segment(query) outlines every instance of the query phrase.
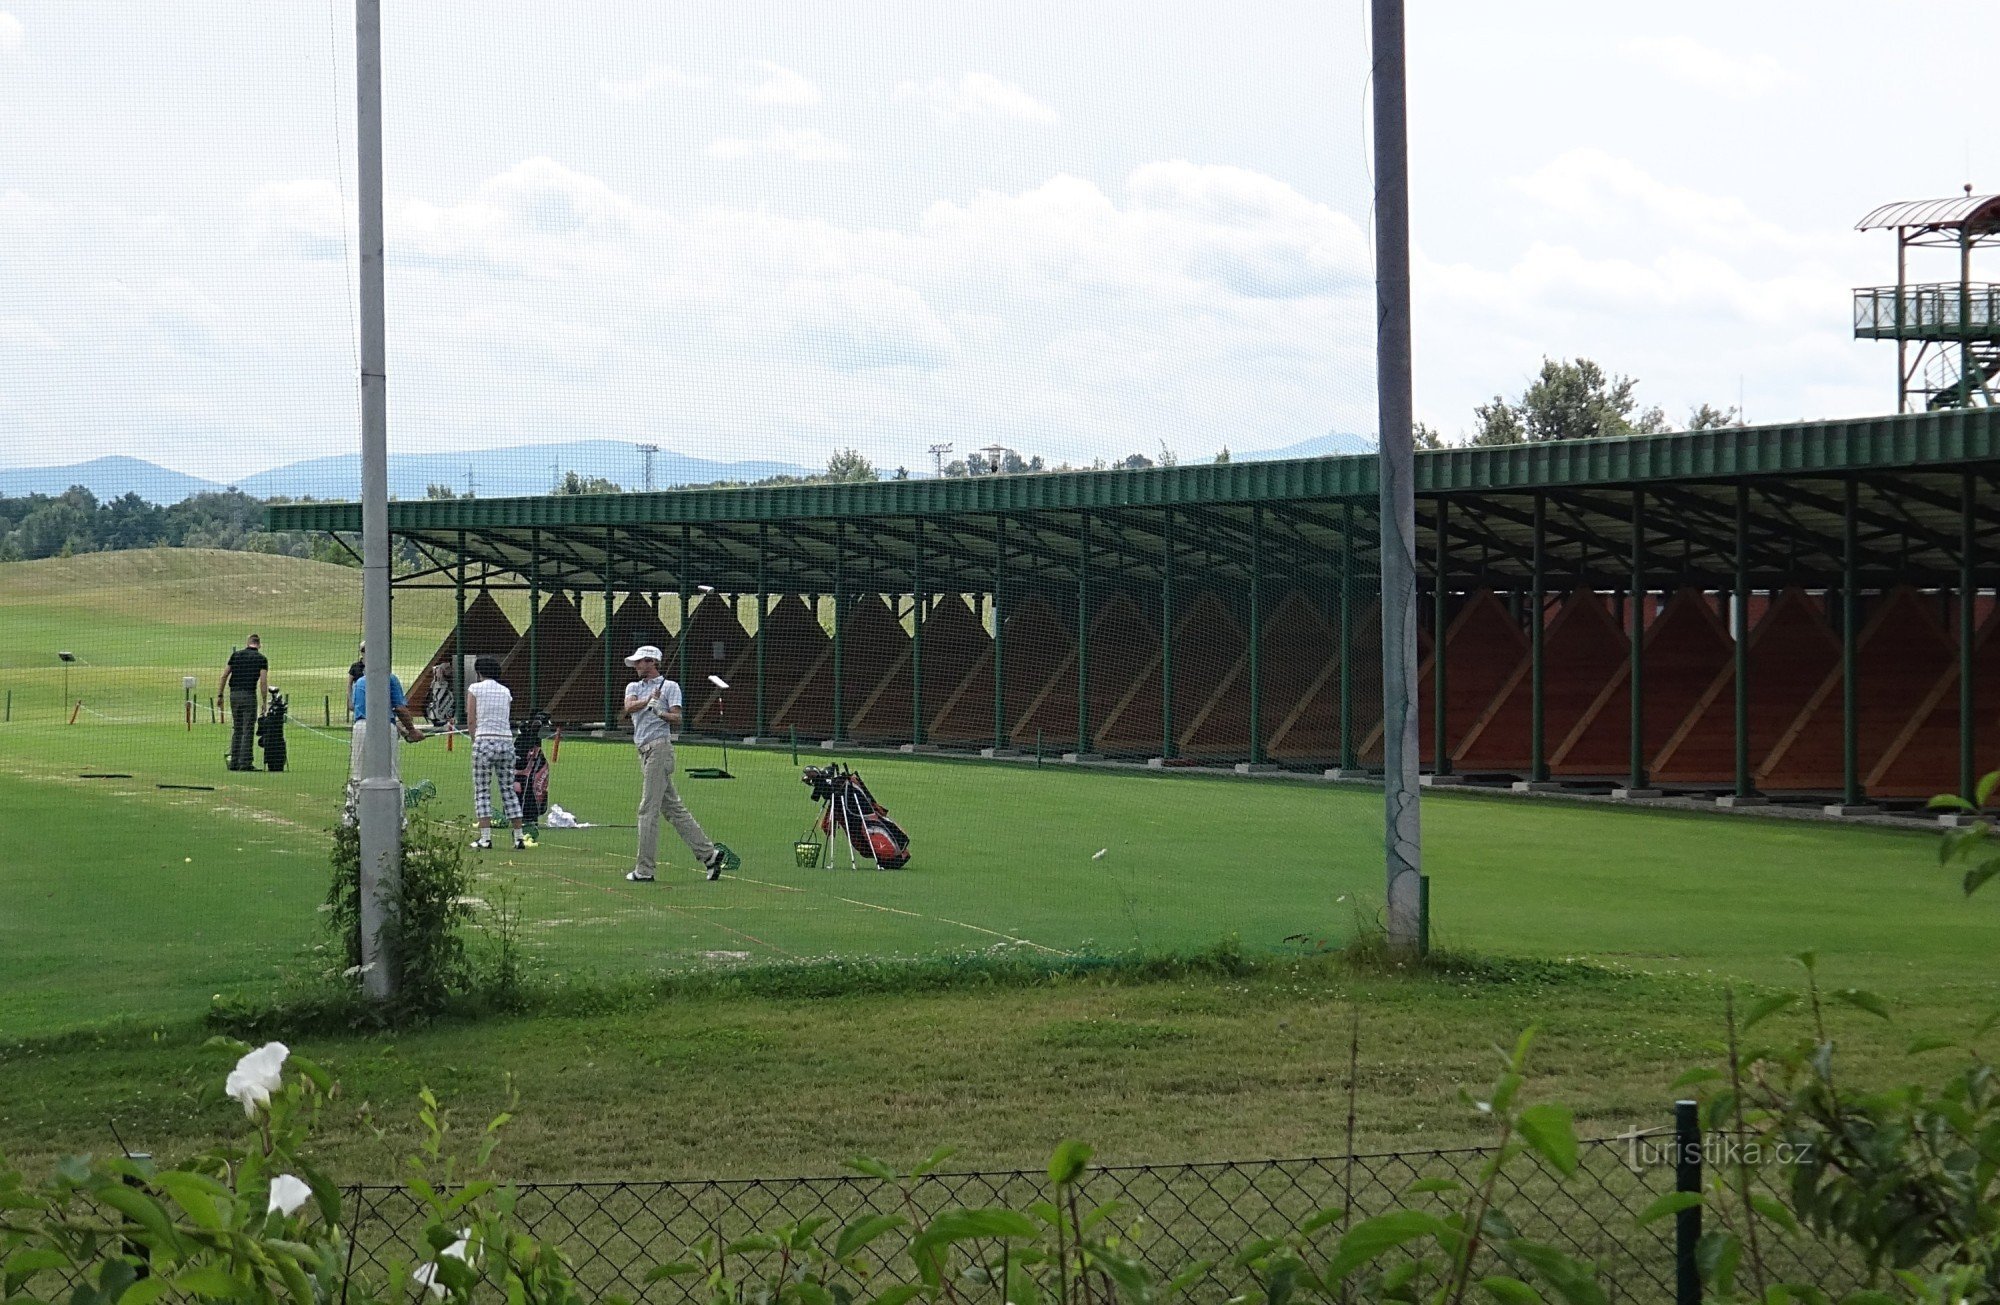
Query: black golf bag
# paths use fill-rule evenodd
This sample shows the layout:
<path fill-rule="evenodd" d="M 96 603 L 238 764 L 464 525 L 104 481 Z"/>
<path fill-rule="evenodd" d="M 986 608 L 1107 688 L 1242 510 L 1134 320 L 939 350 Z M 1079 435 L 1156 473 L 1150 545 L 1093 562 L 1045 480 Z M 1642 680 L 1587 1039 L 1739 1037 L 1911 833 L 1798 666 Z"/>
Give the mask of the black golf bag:
<path fill-rule="evenodd" d="M 828 766 L 806 768 L 801 776 L 812 797 L 823 809 L 819 827 L 831 839 L 837 829 L 844 835 L 855 853 L 875 863 L 879 869 L 899 869 L 910 861 L 909 837 L 874 797 L 857 772 L 837 763 Z M 832 854 L 830 841 L 827 855 L 831 865 Z"/>
<path fill-rule="evenodd" d="M 549 767 L 542 745 L 543 734 L 552 721 L 545 711 L 535 711 L 524 719 L 515 729 L 515 753 L 516 763 L 513 784 L 521 803 L 524 832 L 537 831 L 540 816 L 548 809 Z"/>
<path fill-rule="evenodd" d="M 256 724 L 256 740 L 263 753 L 265 769 L 271 772 L 283 772 L 286 767 L 288 750 L 285 735 L 288 699 L 275 688 L 269 690 L 269 708 Z"/>

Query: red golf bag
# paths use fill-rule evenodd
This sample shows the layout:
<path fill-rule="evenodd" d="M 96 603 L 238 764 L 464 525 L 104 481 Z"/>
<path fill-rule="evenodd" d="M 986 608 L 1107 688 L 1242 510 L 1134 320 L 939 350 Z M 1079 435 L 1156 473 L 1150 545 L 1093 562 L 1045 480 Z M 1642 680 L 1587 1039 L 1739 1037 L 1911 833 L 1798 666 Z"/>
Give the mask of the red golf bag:
<path fill-rule="evenodd" d="M 910 838 L 878 802 L 857 773 L 838 763 L 825 767 L 805 768 L 802 777 L 815 801 L 823 807 L 819 828 L 831 838 L 837 829 L 846 838 L 854 854 L 873 862 L 880 869 L 899 869 L 910 860 Z M 831 863 L 831 844 L 827 853 Z"/>
<path fill-rule="evenodd" d="M 547 810 L 550 768 L 542 746 L 543 731 L 551 723 L 547 712 L 536 711 L 521 723 L 515 730 L 515 766 L 513 786 L 521 804 L 524 831 L 531 833 L 536 832 L 541 815 Z"/>

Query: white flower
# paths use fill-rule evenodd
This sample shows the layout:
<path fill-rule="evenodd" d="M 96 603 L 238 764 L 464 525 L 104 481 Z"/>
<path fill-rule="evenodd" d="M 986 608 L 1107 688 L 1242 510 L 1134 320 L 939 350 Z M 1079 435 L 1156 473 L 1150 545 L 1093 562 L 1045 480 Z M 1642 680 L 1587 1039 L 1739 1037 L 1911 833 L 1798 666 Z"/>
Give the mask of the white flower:
<path fill-rule="evenodd" d="M 447 1289 L 438 1279 L 438 1261 L 432 1260 L 420 1265 L 412 1274 L 413 1281 L 426 1288 L 438 1299 L 444 1299 Z M 466 1261 L 471 1229 L 462 1229 L 459 1238 L 439 1252 L 439 1259 L 450 1257 Z"/>
<path fill-rule="evenodd" d="M 307 1183 L 294 1175 L 284 1174 L 274 1178 L 270 1185 L 267 1212 L 276 1212 L 288 1217 L 296 1213 L 311 1196 L 311 1190 Z"/>
<path fill-rule="evenodd" d="M 278 1042 L 270 1042 L 242 1057 L 227 1078 L 225 1088 L 227 1094 L 242 1104 L 247 1116 L 254 1116 L 258 1108 L 269 1104 L 271 1094 L 282 1087 L 282 1067 L 289 1053 L 287 1046 Z"/>

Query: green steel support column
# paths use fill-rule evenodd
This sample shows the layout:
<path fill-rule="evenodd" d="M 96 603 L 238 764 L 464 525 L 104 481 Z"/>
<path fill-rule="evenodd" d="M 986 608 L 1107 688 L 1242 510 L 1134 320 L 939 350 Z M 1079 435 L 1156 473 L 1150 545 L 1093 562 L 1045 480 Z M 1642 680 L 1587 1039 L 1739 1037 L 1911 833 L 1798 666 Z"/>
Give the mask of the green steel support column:
<path fill-rule="evenodd" d="M 1171 759 L 1176 755 L 1173 713 L 1174 691 L 1173 638 L 1173 604 L 1174 552 L 1172 536 L 1175 515 L 1170 507 L 1163 514 L 1162 534 L 1161 645 L 1162 669 L 1162 759 Z"/>
<path fill-rule="evenodd" d="M 1628 598 L 1630 621 L 1629 729 L 1630 741 L 1628 788 L 1635 791 L 1647 788 L 1647 756 L 1644 726 L 1644 679 L 1645 606 L 1647 602 L 1645 540 L 1645 498 L 1643 490 L 1634 490 L 1632 502 L 1632 575 Z"/>
<path fill-rule="evenodd" d="M 1753 797 L 1751 767 L 1749 709 L 1750 699 L 1749 548 L 1750 489 L 1747 483 L 1739 482 L 1735 494 L 1734 584 L 1732 626 L 1734 641 L 1734 741 L 1735 797 L 1741 802 Z"/>
<path fill-rule="evenodd" d="M 457 540 L 453 677 L 456 727 L 462 730 L 466 723 L 466 684 L 464 639 L 466 564 L 466 531 L 459 530 Z"/>
<path fill-rule="evenodd" d="M 1850 476 L 1844 483 L 1841 659 L 1842 665 L 1843 759 L 1843 805 L 1858 806 L 1862 801 L 1858 754 L 1857 632 L 1858 600 L 1858 481 Z"/>
<path fill-rule="evenodd" d="M 1977 591 L 1975 518 L 1977 482 L 1975 472 L 1962 472 L 1961 490 L 1958 669 L 1959 689 L 1959 791 L 1966 800 L 1973 801 L 1976 790 L 1976 705 L 1974 671 L 1976 604 Z"/>
<path fill-rule="evenodd" d="M 834 681 L 834 737 L 838 740 L 845 739 L 845 707 L 844 640 L 846 622 L 845 571 L 847 526 L 843 519 L 838 528 L 836 538 L 836 563 L 834 595 L 833 677 Z"/>
<path fill-rule="evenodd" d="M 1263 506 L 1259 504 L 1252 506 L 1250 552 L 1250 641 L 1248 653 L 1249 687 L 1249 717 L 1250 763 L 1256 765 L 1263 763 L 1262 730 L 1262 675 L 1261 650 L 1263 639 L 1262 616 L 1262 556 Z"/>
<path fill-rule="evenodd" d="M 1007 517 L 996 516 L 996 550 L 992 601 L 993 625 L 993 694 L 994 748 L 998 751 L 1008 746 L 1005 710 L 1004 610 L 1002 605 L 1007 537 Z"/>
<path fill-rule="evenodd" d="M 604 619 L 602 637 L 603 685 L 602 702 L 603 720 L 607 729 L 616 722 L 613 706 L 613 623 L 615 612 L 613 580 L 615 533 L 607 528 L 605 549 L 604 600 Z"/>
<path fill-rule="evenodd" d="M 754 734 L 761 739 L 768 735 L 766 676 L 767 633 L 769 609 L 769 597 L 767 568 L 768 552 L 768 523 L 759 523 L 758 584 L 758 625 L 756 639 L 756 674 L 757 678 L 755 724 Z"/>
<path fill-rule="evenodd" d="M 923 518 L 919 517 L 914 521 L 912 576 L 913 605 L 911 659 L 912 701 L 912 743 L 921 746 L 925 741 L 923 706 L 922 658 L 923 629 L 926 612 L 922 570 L 923 558 Z"/>
<path fill-rule="evenodd" d="M 1531 782 L 1544 783 L 1548 778 L 1545 744 L 1545 644 L 1544 627 L 1546 544 L 1546 494 L 1537 490 L 1533 499 L 1532 577 L 1528 616 L 1530 627 L 1531 655 Z"/>
<path fill-rule="evenodd" d="M 1079 514 L 1079 547 L 1077 597 L 1077 663 L 1078 667 L 1077 702 L 1078 753 L 1080 757 L 1091 750 L 1091 721 L 1089 691 L 1089 619 L 1088 608 L 1090 565 L 1090 513 L 1084 512 Z"/>
<path fill-rule="evenodd" d="M 1352 725 L 1352 602 L 1354 541 L 1353 502 L 1343 503 L 1343 520 L 1339 604 L 1339 766 L 1345 770 L 1355 769 L 1356 763 Z"/>
<path fill-rule="evenodd" d="M 1975 364 L 1969 328 L 1973 320 L 1971 297 L 1971 264 L 1970 253 L 1974 234 L 1971 222 L 1963 222 L 1960 229 L 1961 272 L 1958 321 L 1968 327 L 1966 338 L 1961 340 L 1959 355 L 1959 406 L 1969 408 L 1973 406 L 1980 387 L 1974 384 Z"/>
<path fill-rule="evenodd" d="M 539 530 L 530 530 L 530 600 L 531 606 L 528 635 L 529 649 L 529 670 L 528 709 L 531 713 L 539 708 L 539 651 L 538 628 L 541 603 L 539 585 Z"/>
<path fill-rule="evenodd" d="M 1452 770 L 1449 742 L 1447 700 L 1448 686 L 1447 624 L 1448 534 L 1450 508 L 1448 500 L 1440 497 L 1437 502 L 1433 606 L 1433 773 L 1437 776 L 1451 776 Z"/>
<path fill-rule="evenodd" d="M 681 534 L 681 555 L 678 580 L 679 624 L 677 639 L 678 682 L 686 689 L 688 673 L 690 608 L 689 603 L 689 578 L 691 562 L 691 526 L 683 524 Z"/>

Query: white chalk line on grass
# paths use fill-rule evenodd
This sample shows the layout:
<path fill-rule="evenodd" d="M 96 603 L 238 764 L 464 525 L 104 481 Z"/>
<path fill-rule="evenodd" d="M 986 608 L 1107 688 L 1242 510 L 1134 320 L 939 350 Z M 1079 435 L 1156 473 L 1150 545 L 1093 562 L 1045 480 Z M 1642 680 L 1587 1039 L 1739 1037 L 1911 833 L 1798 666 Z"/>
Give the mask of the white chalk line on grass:
<path fill-rule="evenodd" d="M 871 910 L 945 924 L 994 937 L 1019 945 L 1031 947 L 1051 955 L 1070 955 L 1065 951 L 1037 943 L 1032 940 L 962 921 L 845 897 L 835 893 L 830 895 L 837 901 Z M 813 889 L 760 880 L 732 873 L 731 879 L 781 891 L 817 895 Z M 576 850 L 623 861 L 622 854 L 591 848 L 577 848 Z"/>
<path fill-rule="evenodd" d="M 836 895 L 837 900 L 850 904 L 878 911 L 938 922 L 999 938 L 1014 944 L 1031 947 L 1051 955 L 1068 955 L 1069 953 L 1020 937 L 974 924 L 859 900 Z"/>

